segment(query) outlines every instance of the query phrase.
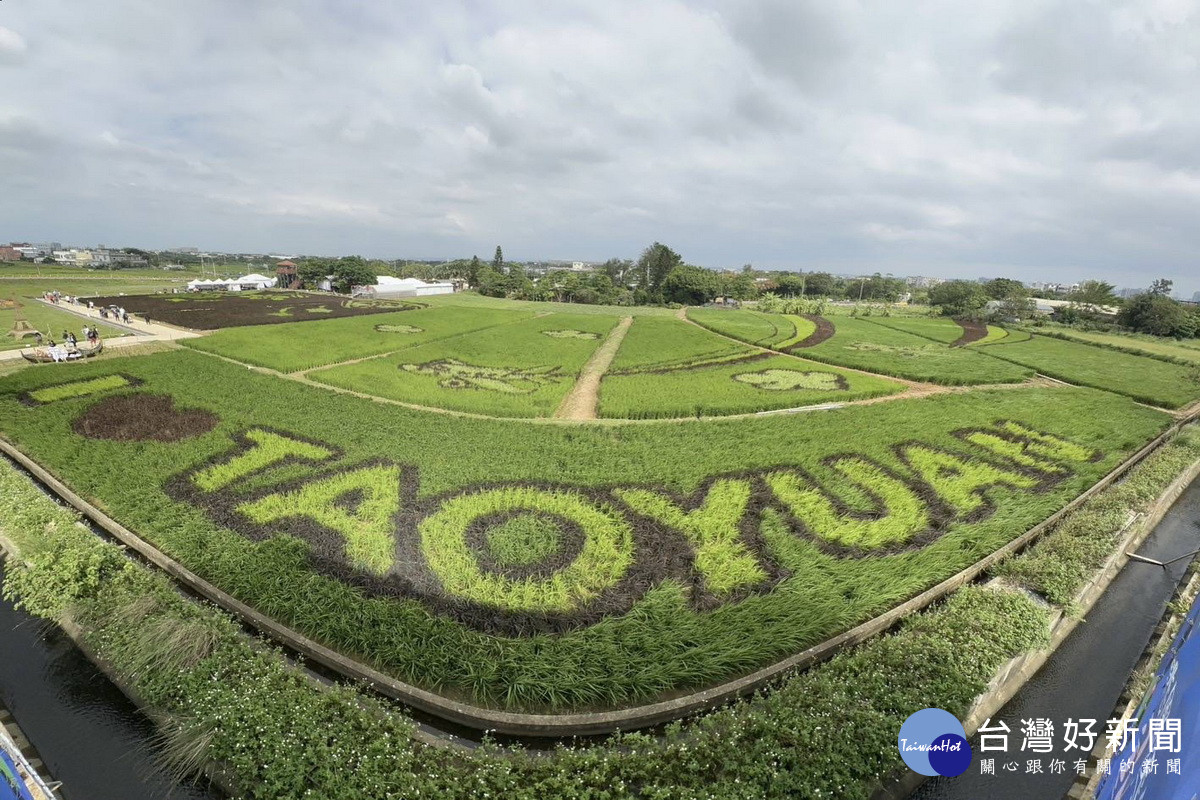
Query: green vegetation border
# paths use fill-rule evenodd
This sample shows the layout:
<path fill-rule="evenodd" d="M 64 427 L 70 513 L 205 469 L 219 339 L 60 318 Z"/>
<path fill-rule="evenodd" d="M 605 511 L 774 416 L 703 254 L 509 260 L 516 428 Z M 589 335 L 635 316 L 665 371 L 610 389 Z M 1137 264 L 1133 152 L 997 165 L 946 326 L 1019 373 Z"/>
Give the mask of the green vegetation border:
<path fill-rule="evenodd" d="M 1172 364 L 1188 367 L 1200 367 L 1200 362 L 1195 359 L 1190 360 L 1171 356 L 1145 349 L 1130 346 L 1126 347 L 1109 342 L 1104 342 L 1073 336 L 1056 329 L 1040 328 L 1034 330 L 1024 327 L 1016 328 L 1026 333 L 1039 335 L 1079 344 L 1084 344 L 1127 354 L 1146 357 Z M 1108 333 L 1105 335 L 1122 336 L 1118 333 Z"/>
<path fill-rule="evenodd" d="M 1175 421 L 1170 427 L 1057 512 L 997 550 L 945 580 L 896 607 L 841 634 L 779 662 L 724 684 L 674 699 L 616 711 L 561 714 L 528 714 L 498 711 L 454 701 L 397 680 L 339 654 L 274 621 L 191 572 L 86 501 L 9 442 L 0 437 L 0 450 L 110 535 L 145 558 L 197 594 L 213 602 L 306 657 L 348 677 L 362 681 L 380 693 L 438 717 L 473 728 L 514 735 L 563 737 L 593 735 L 665 724 L 713 708 L 764 687 L 787 672 L 825 661 L 843 650 L 893 628 L 906 618 L 977 579 L 999 562 L 1025 548 L 1093 496 L 1108 487 L 1177 434 L 1183 426 L 1200 415 L 1200 410 Z"/>

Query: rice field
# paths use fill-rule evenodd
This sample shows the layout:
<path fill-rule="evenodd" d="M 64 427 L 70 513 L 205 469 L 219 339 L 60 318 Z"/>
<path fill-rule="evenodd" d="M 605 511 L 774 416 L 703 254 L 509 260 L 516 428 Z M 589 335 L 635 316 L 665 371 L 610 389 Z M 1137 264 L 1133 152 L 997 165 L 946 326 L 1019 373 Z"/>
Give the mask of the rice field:
<path fill-rule="evenodd" d="M 1170 417 L 1113 393 L 1071 387 L 977 390 L 804 414 L 637 425 L 530 425 L 521 420 L 463 418 L 375 403 L 184 350 L 74 367 L 70 373 L 34 367 L 6 377 L 0 395 L 0 431 L 126 525 L 207 579 L 289 626 L 426 689 L 496 707 L 529 710 L 616 708 L 726 681 L 808 648 L 914 595 L 1000 546 L 1062 506 L 1164 427 Z M 617 318 L 563 314 L 524 320 L 371 361 L 403 374 L 400 364 L 441 360 L 503 358 L 529 373 L 548 352 L 582 365 Z M 777 356 L 693 370 L 697 373 L 757 366 L 756 390 L 804 393 L 828 378 L 771 372 L 803 361 Z M 684 370 L 615 376 L 632 380 L 687 376 Z M 505 347 L 530 350 L 524 363 Z"/>

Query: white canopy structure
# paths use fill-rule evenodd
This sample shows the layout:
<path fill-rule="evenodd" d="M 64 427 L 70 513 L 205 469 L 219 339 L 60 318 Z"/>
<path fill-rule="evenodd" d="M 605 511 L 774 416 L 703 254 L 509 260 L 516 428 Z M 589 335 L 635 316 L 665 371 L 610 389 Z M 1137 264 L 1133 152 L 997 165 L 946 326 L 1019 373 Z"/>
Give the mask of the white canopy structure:
<path fill-rule="evenodd" d="M 355 287 L 353 293 L 356 296 L 383 298 L 422 296 L 453 293 L 455 287 L 449 282 L 427 282 L 414 278 L 397 278 L 389 276 L 377 276 L 377 281 L 375 285 Z"/>
<path fill-rule="evenodd" d="M 276 279 L 255 273 L 251 274 L 234 279 L 200 279 L 189 281 L 187 287 L 189 291 L 200 291 L 223 290 L 235 291 L 244 290 L 258 290 L 274 287 Z"/>

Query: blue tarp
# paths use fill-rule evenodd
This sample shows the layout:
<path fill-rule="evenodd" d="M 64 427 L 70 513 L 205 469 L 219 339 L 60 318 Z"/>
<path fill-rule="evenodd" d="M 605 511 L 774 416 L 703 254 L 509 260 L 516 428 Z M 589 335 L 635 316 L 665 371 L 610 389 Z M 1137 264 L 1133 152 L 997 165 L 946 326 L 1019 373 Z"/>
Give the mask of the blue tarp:
<path fill-rule="evenodd" d="M 32 800 L 32 796 L 21 780 L 17 777 L 18 773 L 14 762 L 7 752 L 0 748 L 0 800 Z"/>
<path fill-rule="evenodd" d="M 1200 662 L 1200 598 L 1197 599 L 1158 669 L 1154 691 L 1134 716 L 1139 720 L 1136 738 L 1130 736 L 1121 752 L 1112 756 L 1112 772 L 1102 779 L 1096 794 L 1097 800 L 1194 800 L 1200 790 Z M 1150 723 L 1152 719 L 1180 721 L 1180 750 L 1176 753 L 1162 751 L 1151 752 Z M 1142 763 L 1152 756 L 1157 762 L 1157 770 L 1143 774 Z M 1180 774 L 1169 774 L 1167 759 L 1180 759 Z M 1118 764 L 1129 759 L 1133 759 L 1133 769 L 1121 774 Z"/>

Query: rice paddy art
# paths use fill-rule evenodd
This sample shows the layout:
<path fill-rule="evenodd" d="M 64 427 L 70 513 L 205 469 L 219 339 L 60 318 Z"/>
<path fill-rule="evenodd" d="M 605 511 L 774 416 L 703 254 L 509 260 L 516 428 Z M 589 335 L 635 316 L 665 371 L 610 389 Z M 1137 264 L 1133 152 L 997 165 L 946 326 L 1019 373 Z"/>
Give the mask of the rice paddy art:
<path fill-rule="evenodd" d="M 439 386 L 450 389 L 475 389 L 510 394 L 525 394 L 535 392 L 539 387 L 555 382 L 563 377 L 558 367 L 553 366 L 526 368 L 501 368 L 468 364 L 454 359 L 444 359 L 420 364 L 402 364 L 398 367 L 405 372 L 440 377 Z"/>

